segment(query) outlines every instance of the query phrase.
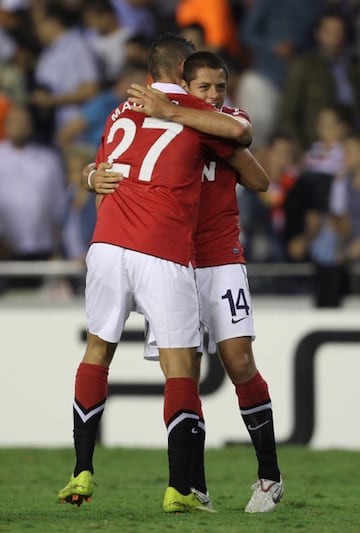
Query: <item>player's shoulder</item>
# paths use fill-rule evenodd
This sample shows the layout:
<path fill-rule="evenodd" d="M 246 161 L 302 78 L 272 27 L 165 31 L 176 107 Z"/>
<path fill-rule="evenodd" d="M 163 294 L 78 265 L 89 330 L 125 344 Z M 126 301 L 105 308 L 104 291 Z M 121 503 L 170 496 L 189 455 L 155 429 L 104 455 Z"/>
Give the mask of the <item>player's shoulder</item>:
<path fill-rule="evenodd" d="M 105 124 L 105 129 L 109 129 L 118 119 L 122 118 L 129 119 L 136 123 L 142 122 L 144 118 L 144 115 L 133 110 L 132 105 L 129 101 L 125 100 L 118 105 L 114 108 L 112 110 L 108 115 Z"/>
<path fill-rule="evenodd" d="M 249 121 L 250 121 L 250 118 L 247 112 L 244 110 L 240 108 L 235 108 L 227 106 L 223 106 L 221 110 L 223 113 L 231 115 L 235 117 L 238 117 L 243 118 Z"/>
<path fill-rule="evenodd" d="M 108 117 L 113 122 L 119 118 L 120 116 L 129 111 L 132 111 L 132 104 L 126 100 L 120 103 L 119 104 L 119 105 L 114 108 L 113 108 Z"/>

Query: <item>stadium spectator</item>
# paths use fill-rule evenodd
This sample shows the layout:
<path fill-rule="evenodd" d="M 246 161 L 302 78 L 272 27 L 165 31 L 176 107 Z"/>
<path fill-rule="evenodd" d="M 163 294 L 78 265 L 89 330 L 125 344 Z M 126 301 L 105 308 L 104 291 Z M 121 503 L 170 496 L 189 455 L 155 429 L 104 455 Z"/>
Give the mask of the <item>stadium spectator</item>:
<path fill-rule="evenodd" d="M 114 82 L 120 74 L 126 60 L 124 45 L 131 35 L 131 30 L 119 24 L 115 15 L 115 9 L 110 0 L 87 0 L 82 10 L 82 18 L 85 26 L 88 30 L 87 34 L 89 43 L 97 58 L 100 66 L 102 84 L 107 85 Z"/>
<path fill-rule="evenodd" d="M 30 97 L 33 105 L 38 134 L 42 133 L 41 140 L 45 142 L 53 139 L 54 133 L 74 116 L 79 106 L 97 93 L 99 89 L 99 73 L 95 58 L 86 41 L 77 28 L 72 26 L 68 11 L 55 2 L 41 5 L 33 4 L 32 13 L 36 34 L 43 47 L 35 67 L 34 78 L 35 87 Z"/>
<path fill-rule="evenodd" d="M 265 261 L 282 261 L 286 260 L 286 254 L 284 246 L 284 237 L 283 235 L 285 223 L 284 203 L 289 192 L 294 186 L 297 180 L 298 172 L 296 157 L 297 146 L 293 138 L 287 134 L 279 133 L 275 133 L 271 138 L 269 143 L 264 152 L 261 160 L 264 167 L 270 177 L 270 183 L 267 191 L 258 193 L 259 199 L 265 207 L 268 216 L 265 216 L 263 222 L 268 221 L 263 226 L 264 233 L 263 238 L 263 245 L 265 254 L 262 259 Z M 250 232 L 252 224 L 256 227 L 256 217 L 253 217 L 252 223 L 248 224 Z M 254 240 L 259 236 L 254 234 L 254 239 L 250 239 L 252 246 L 254 246 Z"/>
<path fill-rule="evenodd" d="M 337 230 L 342 239 L 342 243 L 341 258 L 347 266 L 360 262 L 360 138 L 359 134 L 351 134 L 344 140 L 345 158 L 345 165 L 342 173 L 339 174 L 333 182 L 330 194 L 330 208 L 337 224 Z"/>
<path fill-rule="evenodd" d="M 99 146 L 103 130 L 104 118 L 116 107 L 128 97 L 127 91 L 131 83 L 135 83 L 146 84 L 147 78 L 147 68 L 144 64 L 133 63 L 125 65 L 116 83 L 110 88 L 105 88 L 78 109 L 77 115 L 62 127 L 58 131 L 56 139 L 58 146 L 62 149 L 74 142 L 82 142 L 91 146 L 95 149 Z"/>
<path fill-rule="evenodd" d="M 354 53 L 346 39 L 346 24 L 344 18 L 337 12 L 332 11 L 322 14 L 314 32 L 316 44 L 315 48 L 309 52 L 300 54 L 291 64 L 288 71 L 280 108 L 280 116 L 283 127 L 294 134 L 300 143 L 303 149 L 308 149 L 311 143 L 315 141 L 316 131 L 315 122 L 319 110 L 324 107 L 342 106 L 355 128 L 360 129 L 360 80 L 359 57 L 358 53 Z"/>
<path fill-rule="evenodd" d="M 314 282 L 313 286 L 315 306 L 320 307 L 336 306 L 340 304 L 343 293 L 344 267 L 338 253 L 341 244 L 330 209 L 329 199 L 333 180 L 344 169 L 344 148 L 343 141 L 347 131 L 348 125 L 337 108 L 324 108 L 318 113 L 316 127 L 317 139 L 303 157 L 302 170 L 297 183 L 288 196 L 287 207 L 288 224 L 298 228 L 298 233 L 288 241 L 288 251 L 290 258 L 296 261 L 309 259 L 313 264 L 315 271 Z"/>
<path fill-rule="evenodd" d="M 205 32 L 204 28 L 201 24 L 197 23 L 192 23 L 192 24 L 181 26 L 179 30 L 179 35 L 190 41 L 194 44 L 196 50 L 199 51 L 209 50 L 212 48 L 206 42 Z"/>
<path fill-rule="evenodd" d="M 193 271 L 190 263 L 201 183 L 196 178 L 203 168 L 202 146 L 212 147 L 219 155 L 230 156 L 236 152 L 233 142 L 225 143 L 213 136 L 204 136 L 191 127 L 172 124 L 170 129 L 152 118 L 140 115 L 123 103 L 119 118 L 116 110 L 108 117 L 96 163 L 101 166 L 105 160 L 114 162 L 126 176 L 119 190 L 103 199 L 99 209 L 92 244 L 87 255 L 87 276 L 86 303 L 88 322 L 87 348 L 76 377 L 74 409 L 74 430 L 76 465 L 69 482 L 58 494 L 59 501 L 80 504 L 93 493 L 93 455 L 97 429 L 106 402 L 108 369 L 129 313 L 135 309 L 144 314 L 151 324 L 160 350 L 161 363 L 166 375 L 164 402 L 164 421 L 168 432 L 169 486 L 165 493 L 163 506 L 165 512 L 208 510 L 208 496 L 194 494 L 189 483 L 189 475 L 193 444 L 197 437 L 196 429 L 202 413 L 194 371 L 197 346 L 200 342 L 197 295 Z M 195 114 L 185 107 L 176 106 L 177 114 L 182 112 L 187 125 L 200 120 L 205 129 L 215 126 L 215 133 L 223 130 L 219 123 L 230 125 L 229 137 L 245 145 L 251 140 L 251 128 L 248 122 L 225 116 L 215 116 L 214 111 L 197 99 L 190 98 L 178 85 L 183 61 L 193 50 L 193 45 L 178 36 L 164 34 L 155 42 L 150 55 L 149 66 L 153 78 L 163 81 L 157 86 L 168 91 L 179 101 L 190 102 L 199 111 Z M 87 179 L 91 189 L 91 172 Z M 167 288 L 159 293 L 159 285 Z M 163 320 L 164 312 L 168 319 L 166 324 Z"/>
<path fill-rule="evenodd" d="M 13 57 L 16 63 L 23 68 L 30 68 L 31 60 L 35 57 L 36 47 L 35 38 L 30 18 L 31 0 L 17 1 L 6 0 L 1 2 L 0 13 L 0 25 L 7 33 L 13 41 Z"/>
<path fill-rule="evenodd" d="M 323 0 L 327 12 L 335 11 L 342 16 L 346 24 L 346 39 L 355 53 L 359 53 L 360 37 L 359 29 L 360 15 L 360 4 L 359 0 L 342 1 L 336 0 Z"/>
<path fill-rule="evenodd" d="M 142 63 L 147 65 L 149 53 L 151 42 L 143 35 L 136 34 L 128 38 L 124 44 L 124 52 L 126 60 L 126 63 Z"/>
<path fill-rule="evenodd" d="M 0 238 L 2 242 L 3 257 L 12 260 L 47 260 L 60 253 L 60 218 L 64 205 L 64 176 L 63 167 L 56 153 L 51 149 L 32 142 L 33 129 L 31 119 L 31 115 L 27 109 L 13 105 L 6 118 L 5 127 L 6 138 L 0 142 Z M 42 278 L 14 278 L 7 283 L 7 287 L 20 286 L 39 286 L 42 282 Z"/>
<path fill-rule="evenodd" d="M 158 15 L 155 0 L 112 0 L 112 3 L 116 11 L 119 24 L 129 30 L 131 34 L 141 34 L 150 40 L 154 38 L 158 30 Z"/>
<path fill-rule="evenodd" d="M 236 100 L 236 105 L 247 110 L 253 122 L 255 134 L 253 142 L 253 149 L 266 145 L 277 126 L 279 116 L 278 111 L 282 88 L 290 61 L 294 59 L 297 54 L 308 47 L 311 40 L 311 31 L 322 9 L 320 0 L 271 0 L 255 0 L 247 9 L 239 26 L 239 41 L 249 48 L 252 58 L 252 66 L 245 71 L 239 83 Z"/>

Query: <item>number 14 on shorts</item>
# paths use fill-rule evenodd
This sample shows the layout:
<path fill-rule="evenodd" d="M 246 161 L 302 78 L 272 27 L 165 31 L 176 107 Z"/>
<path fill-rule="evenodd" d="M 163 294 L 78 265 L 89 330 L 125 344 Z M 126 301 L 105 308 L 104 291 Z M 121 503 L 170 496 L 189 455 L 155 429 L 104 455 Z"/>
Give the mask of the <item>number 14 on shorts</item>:
<path fill-rule="evenodd" d="M 249 310 L 250 308 L 247 301 L 245 294 L 244 289 L 240 288 L 237 294 L 234 295 L 232 290 L 228 289 L 225 294 L 221 296 L 222 299 L 228 301 L 229 307 L 232 317 L 232 322 L 235 323 L 239 322 L 245 319 L 250 314 Z M 246 316 L 243 316 L 243 312 L 241 317 L 238 317 L 238 311 L 245 311 Z"/>

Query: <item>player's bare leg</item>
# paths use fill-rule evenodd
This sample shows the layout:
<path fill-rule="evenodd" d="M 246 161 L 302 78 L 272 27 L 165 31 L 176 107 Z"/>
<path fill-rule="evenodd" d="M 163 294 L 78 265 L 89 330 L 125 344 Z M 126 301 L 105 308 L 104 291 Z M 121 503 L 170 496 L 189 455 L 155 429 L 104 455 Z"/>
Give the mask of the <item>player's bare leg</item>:
<path fill-rule="evenodd" d="M 220 342 L 218 346 L 220 357 L 228 375 L 234 384 L 242 417 L 254 446 L 258 462 L 258 482 L 253 485 L 254 493 L 246 508 L 246 512 L 270 512 L 280 500 L 283 493 L 283 485 L 277 460 L 271 400 L 269 394 L 267 384 L 257 370 L 252 349 L 251 337 L 238 337 Z"/>
<path fill-rule="evenodd" d="M 160 361 L 160 365 L 164 374 L 167 379 L 175 377 L 183 377 L 196 379 L 197 365 L 197 357 L 195 348 L 159 348 Z"/>
<path fill-rule="evenodd" d="M 256 374 L 257 370 L 252 349 L 251 337 L 235 337 L 237 338 L 227 339 L 218 343 L 218 347 L 220 358 L 229 377 L 234 384 L 235 385 L 251 380 Z"/>
<path fill-rule="evenodd" d="M 76 455 L 76 462 L 74 470 L 68 483 L 58 494 L 58 500 L 62 503 L 71 503 L 79 506 L 85 501 L 89 502 L 94 489 L 93 470 L 93 456 L 98 426 L 104 409 L 107 396 L 107 383 L 108 369 L 114 354 L 117 345 L 107 342 L 95 335 L 88 333 L 86 350 L 83 359 L 78 368 L 75 385 L 75 396 L 73 408 L 74 420 L 74 443 Z"/>

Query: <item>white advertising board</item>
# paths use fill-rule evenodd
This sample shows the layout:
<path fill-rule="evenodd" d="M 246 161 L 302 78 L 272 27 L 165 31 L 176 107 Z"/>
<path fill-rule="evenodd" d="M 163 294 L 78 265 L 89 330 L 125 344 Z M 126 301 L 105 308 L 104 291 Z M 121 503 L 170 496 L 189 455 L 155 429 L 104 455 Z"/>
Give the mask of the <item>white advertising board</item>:
<path fill-rule="evenodd" d="M 355 300 L 352 306 L 333 310 L 315 310 L 305 298 L 268 298 L 254 298 L 254 312 L 257 337 L 254 343 L 254 351 L 259 370 L 268 383 L 272 399 L 276 433 L 279 442 L 300 442 L 319 449 L 330 448 L 360 449 L 360 429 L 354 409 L 358 402 L 358 377 L 360 373 L 360 302 Z M 3 410 L 0 440 L 1 447 L 20 446 L 59 447 L 72 445 L 72 404 L 75 372 L 84 352 L 84 306 L 81 300 L 60 305 L 8 303 L 4 300 L 0 305 L 0 346 L 2 374 L 0 393 Z M 162 390 L 163 378 L 157 363 L 144 361 L 142 355 L 142 340 L 143 322 L 141 316 L 133 315 L 128 321 L 126 331 L 137 332 L 138 339 L 125 341 L 119 345 L 110 372 L 110 394 L 101 424 L 101 441 L 107 446 L 162 447 L 166 446 L 166 434 L 162 417 L 163 409 Z M 248 436 L 240 416 L 233 386 L 227 377 L 223 377 L 219 366 L 209 364 L 209 357 L 217 356 L 204 356 L 203 377 L 204 393 L 202 399 L 207 428 L 207 447 L 221 446 L 229 442 L 248 442 Z"/>

